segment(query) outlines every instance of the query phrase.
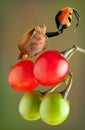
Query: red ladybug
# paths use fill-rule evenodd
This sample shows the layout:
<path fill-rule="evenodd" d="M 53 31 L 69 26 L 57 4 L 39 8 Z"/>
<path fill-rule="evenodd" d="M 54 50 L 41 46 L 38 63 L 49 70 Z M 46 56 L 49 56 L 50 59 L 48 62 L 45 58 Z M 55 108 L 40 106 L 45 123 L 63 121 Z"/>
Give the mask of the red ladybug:
<path fill-rule="evenodd" d="M 60 35 L 63 31 L 63 30 L 67 28 L 71 25 L 72 15 L 73 12 L 77 20 L 76 27 L 79 25 L 80 17 L 78 13 L 75 9 L 70 7 L 65 7 L 67 8 L 64 8 L 59 11 L 58 12 L 55 17 L 55 20 L 58 31 L 56 32 L 48 32 L 45 34 L 49 37 L 52 37 Z"/>
<path fill-rule="evenodd" d="M 76 28 L 78 26 L 80 19 L 80 17 L 78 13 L 74 8 L 67 7 L 62 9 L 57 13 L 57 15 L 55 17 L 56 25 L 59 31 L 63 31 L 63 29 L 65 29 L 71 25 L 72 15 L 73 12 L 76 17 L 77 21 Z"/>

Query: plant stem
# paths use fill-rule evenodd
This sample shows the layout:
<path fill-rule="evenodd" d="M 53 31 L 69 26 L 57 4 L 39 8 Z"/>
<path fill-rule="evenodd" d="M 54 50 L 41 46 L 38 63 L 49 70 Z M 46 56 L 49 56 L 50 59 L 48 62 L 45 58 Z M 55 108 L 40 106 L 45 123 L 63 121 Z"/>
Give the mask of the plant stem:
<path fill-rule="evenodd" d="M 68 83 L 66 87 L 61 93 L 63 95 L 64 99 L 66 99 L 69 93 L 72 86 L 73 78 L 73 74 L 71 73 L 69 73 L 69 77 L 70 76 L 68 80 Z"/>
<path fill-rule="evenodd" d="M 85 49 L 83 49 L 77 46 L 78 45 L 73 45 L 71 48 L 60 53 L 63 54 L 64 57 L 69 60 L 73 54 L 77 51 L 83 53 L 85 53 Z"/>
<path fill-rule="evenodd" d="M 49 90 L 48 89 L 47 93 L 51 93 L 55 91 L 55 89 L 59 87 L 60 85 L 64 84 L 64 81 L 61 82 Z"/>
<path fill-rule="evenodd" d="M 57 88 L 63 84 L 66 84 L 68 88 L 69 85 L 70 79 L 71 81 L 72 73 L 69 73 L 65 79 L 61 82 L 46 92 L 46 94 L 49 93 L 51 93 L 55 91 L 56 89 Z M 67 93 L 66 90 L 67 92 L 66 88 L 65 90 L 61 92 L 63 95 L 63 96 L 67 94 L 64 94 Z M 64 92 L 64 91 L 65 91 L 66 92 Z"/>

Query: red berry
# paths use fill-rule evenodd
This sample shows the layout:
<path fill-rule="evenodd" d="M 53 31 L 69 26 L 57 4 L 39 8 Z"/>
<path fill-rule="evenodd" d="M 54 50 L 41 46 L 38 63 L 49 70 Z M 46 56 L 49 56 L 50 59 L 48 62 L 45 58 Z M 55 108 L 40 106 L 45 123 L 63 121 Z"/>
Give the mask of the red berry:
<path fill-rule="evenodd" d="M 22 60 L 24 61 L 20 61 L 13 66 L 10 71 L 8 77 L 9 84 L 15 89 L 19 91 L 26 92 L 24 91 L 29 91 L 34 89 L 38 86 L 38 82 L 35 78 L 33 72 L 34 65 L 32 61 L 28 60 Z"/>
<path fill-rule="evenodd" d="M 34 74 L 35 78 L 39 81 L 40 84 L 47 86 L 51 86 L 56 84 L 60 82 L 65 78 L 69 71 L 69 64 L 66 58 L 57 51 L 55 50 L 49 50 L 45 52 L 39 56 L 35 63 L 34 68 Z"/>

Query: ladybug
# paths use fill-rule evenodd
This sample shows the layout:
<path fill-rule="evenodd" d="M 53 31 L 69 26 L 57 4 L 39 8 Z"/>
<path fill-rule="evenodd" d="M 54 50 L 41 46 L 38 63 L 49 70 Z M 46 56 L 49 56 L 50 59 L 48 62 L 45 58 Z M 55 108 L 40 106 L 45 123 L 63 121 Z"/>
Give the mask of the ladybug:
<path fill-rule="evenodd" d="M 80 17 L 78 13 L 74 8 L 67 7 L 62 9 L 57 13 L 57 16 L 56 14 L 55 19 L 56 25 L 59 31 L 63 32 L 63 30 L 67 28 L 71 25 L 72 18 L 72 14 L 73 12 L 76 17 L 77 21 L 76 27 L 79 25 Z"/>
<path fill-rule="evenodd" d="M 75 9 L 70 7 L 65 7 L 67 8 L 64 8 L 59 11 L 58 12 L 55 17 L 55 20 L 58 31 L 56 32 L 48 32 L 45 34 L 49 37 L 57 36 L 61 34 L 62 33 L 64 29 L 68 28 L 71 24 L 72 18 L 72 14 L 73 12 L 77 20 L 76 27 L 78 27 L 80 19 L 80 17 L 78 13 Z"/>

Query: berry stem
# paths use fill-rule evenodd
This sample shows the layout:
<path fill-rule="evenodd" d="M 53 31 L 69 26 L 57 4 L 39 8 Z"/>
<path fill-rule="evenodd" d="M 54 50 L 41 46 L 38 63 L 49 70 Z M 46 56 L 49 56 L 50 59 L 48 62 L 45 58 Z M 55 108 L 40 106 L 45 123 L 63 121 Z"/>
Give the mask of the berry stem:
<path fill-rule="evenodd" d="M 46 93 L 51 93 L 55 91 L 56 89 L 57 88 L 62 85 L 65 84 L 67 85 L 66 89 L 61 92 L 65 99 L 66 95 L 68 95 L 68 94 L 70 90 L 70 86 L 71 88 L 70 82 L 73 82 L 71 81 L 72 79 L 72 73 L 69 73 L 65 79 L 61 82 L 46 92 L 44 93 L 48 94 Z"/>
<path fill-rule="evenodd" d="M 64 84 L 64 81 L 61 82 L 46 92 L 46 93 L 50 93 L 54 92 L 56 88 L 57 88 L 61 85 Z"/>
<path fill-rule="evenodd" d="M 65 100 L 67 98 L 69 93 L 72 86 L 73 78 L 73 74 L 71 73 L 70 72 L 67 78 L 66 77 L 66 82 L 64 82 L 68 85 L 66 87 L 61 93 L 63 96 Z"/>
<path fill-rule="evenodd" d="M 60 53 L 63 54 L 64 57 L 69 60 L 74 53 L 78 51 L 78 52 L 85 53 L 85 49 L 83 49 L 77 46 L 78 45 L 73 45 L 71 48 Z"/>

